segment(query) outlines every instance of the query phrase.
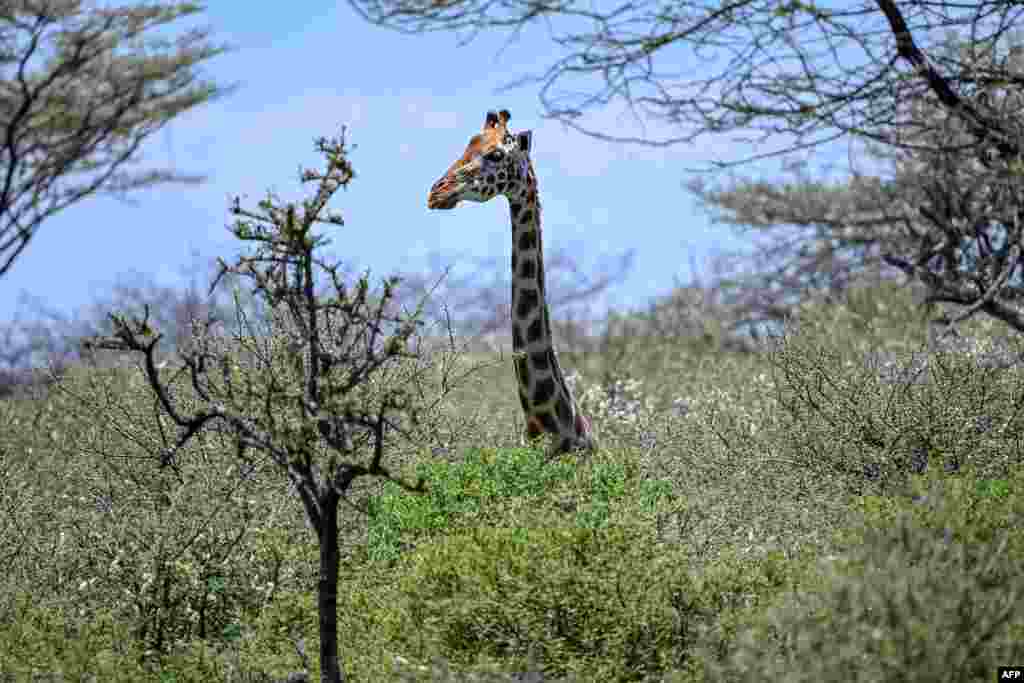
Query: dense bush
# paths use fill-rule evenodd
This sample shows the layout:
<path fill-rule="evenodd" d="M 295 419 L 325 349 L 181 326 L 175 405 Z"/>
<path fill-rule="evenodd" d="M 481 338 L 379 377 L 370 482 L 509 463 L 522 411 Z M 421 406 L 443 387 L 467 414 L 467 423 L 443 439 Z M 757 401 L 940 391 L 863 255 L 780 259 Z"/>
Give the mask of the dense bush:
<path fill-rule="evenodd" d="M 768 611 L 741 637 L 728 665 L 717 667 L 711 680 L 748 681 L 991 681 L 997 666 L 1019 662 L 1024 654 L 1024 569 L 1019 560 L 1024 543 L 1024 498 L 1019 494 L 1024 475 L 1018 468 L 1009 481 L 980 479 L 973 471 L 952 477 L 936 473 L 914 479 L 910 497 L 900 499 L 869 497 L 863 501 L 866 525 L 846 535 L 847 552 L 827 562 L 822 587 L 793 594 L 782 606 Z"/>
<path fill-rule="evenodd" d="M 665 348 L 649 349 L 661 370 L 635 346 L 608 374 L 589 366 L 570 376 L 605 448 L 591 458 L 545 461 L 537 448 L 516 446 L 522 427 L 510 367 L 457 395 L 451 407 L 421 428 L 444 436 L 400 451 L 407 475 L 427 481 L 423 495 L 380 484 L 356 489 L 346 500 L 338 621 L 349 680 L 637 681 L 790 680 L 990 679 L 996 662 L 1011 662 L 1024 638 L 1019 612 L 1022 578 L 1011 560 L 1021 553 L 1020 377 L 1014 344 L 987 331 L 931 350 L 922 334 L 896 335 L 903 304 L 862 294 L 852 311 L 839 306 L 806 311 L 799 324 L 761 353 L 686 358 Z M 73 369 L 44 397 L 0 402 L 2 487 L 0 534 L 7 570 L 0 581 L 0 656 L 23 672 L 95 673 L 101 680 L 281 681 L 316 650 L 316 549 L 287 487 L 260 468 L 240 470 L 231 446 L 218 431 L 203 435 L 177 467 L 157 467 L 163 432 L 135 368 Z M 240 501 L 225 518 L 214 508 L 229 495 Z M 944 652 L 952 653 L 949 666 L 931 665 Z M 187 400 L 187 381 L 173 390 Z"/>
<path fill-rule="evenodd" d="M 765 595 L 773 595 L 792 581 L 778 553 L 751 563 L 731 555 L 695 574 L 686 548 L 658 540 L 657 522 L 680 504 L 668 482 L 643 478 L 636 465 L 606 454 L 586 463 L 556 462 L 546 466 L 541 450 L 520 449 L 501 452 L 480 451 L 466 455 L 466 463 L 426 465 L 430 495 L 413 498 L 393 491 L 377 500 L 372 510 L 370 559 L 400 578 L 393 582 L 377 581 L 349 598 L 370 609 L 362 628 L 369 631 L 367 642 L 387 643 L 388 650 L 416 663 L 441 657 L 456 670 L 522 671 L 532 666 L 549 677 L 583 680 L 640 680 L 681 668 L 699 668 L 692 656 L 707 631 L 720 640 L 733 631 L 736 619 Z"/>

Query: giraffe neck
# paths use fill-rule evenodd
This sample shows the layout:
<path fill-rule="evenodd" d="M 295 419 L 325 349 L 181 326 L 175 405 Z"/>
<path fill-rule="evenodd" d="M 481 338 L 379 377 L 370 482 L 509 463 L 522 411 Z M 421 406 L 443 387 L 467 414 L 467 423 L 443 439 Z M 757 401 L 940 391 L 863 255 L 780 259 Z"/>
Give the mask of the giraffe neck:
<path fill-rule="evenodd" d="M 527 177 L 523 192 L 514 200 L 509 198 L 512 229 L 512 316 L 514 361 L 521 405 L 526 416 L 528 436 L 534 437 L 546 432 L 555 436 L 554 452 L 566 452 L 580 448 L 593 449 L 589 423 L 580 413 L 570 389 L 565 382 L 553 345 L 545 286 L 540 209 L 535 176 L 532 167 L 527 167 Z"/>

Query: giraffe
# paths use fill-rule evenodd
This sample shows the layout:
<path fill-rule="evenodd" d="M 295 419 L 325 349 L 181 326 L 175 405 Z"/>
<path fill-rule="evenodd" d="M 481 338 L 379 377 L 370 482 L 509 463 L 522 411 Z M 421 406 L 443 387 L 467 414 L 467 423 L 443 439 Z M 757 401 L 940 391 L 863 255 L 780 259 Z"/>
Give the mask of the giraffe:
<path fill-rule="evenodd" d="M 513 135 L 508 131 L 509 111 L 487 112 L 482 132 L 472 137 L 464 152 L 431 188 L 427 202 L 428 209 L 451 210 L 461 201 L 486 202 L 502 194 L 509 202 L 512 231 L 511 269 L 513 353 L 520 402 L 526 418 L 526 437 L 532 439 L 547 433 L 554 436 L 552 455 L 579 450 L 594 451 L 596 447 L 589 420 L 581 414 L 570 389 L 564 379 L 553 344 L 546 298 L 540 213 L 536 176 L 530 158 L 532 132 L 523 131 Z"/>

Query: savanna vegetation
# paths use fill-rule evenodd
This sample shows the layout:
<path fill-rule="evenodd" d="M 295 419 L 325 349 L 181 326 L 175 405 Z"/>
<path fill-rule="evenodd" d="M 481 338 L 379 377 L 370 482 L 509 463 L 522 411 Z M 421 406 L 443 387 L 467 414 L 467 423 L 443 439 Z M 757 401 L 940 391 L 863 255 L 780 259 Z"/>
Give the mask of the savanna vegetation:
<path fill-rule="evenodd" d="M 332 192 L 316 193 L 324 201 L 287 209 L 268 197 L 259 214 L 237 208 L 236 238 L 298 253 L 262 273 L 257 256 L 226 268 L 256 281 L 250 292 L 268 304 L 259 320 L 248 318 L 240 296 L 234 325 L 195 324 L 192 344 L 161 360 L 154 352 L 159 333 L 137 315 L 113 318 L 116 333 L 92 342 L 93 351 L 49 382 L 24 386 L 1 403 L 3 487 L 0 658 L 7 677 L 62 676 L 62 680 L 255 681 L 318 679 L 324 622 L 323 545 L 330 501 L 336 506 L 335 636 L 343 680 L 872 680 L 980 680 L 1024 654 L 1021 497 L 1024 416 L 1018 343 L 992 318 L 970 320 L 953 341 L 929 342 L 927 318 L 910 288 L 886 280 L 851 288 L 839 302 L 810 301 L 783 334 L 760 342 L 754 352 L 716 348 L 720 325 L 679 296 L 647 310 L 610 315 L 601 336 L 564 353 L 581 406 L 593 419 L 603 448 L 591 457 L 546 458 L 540 444 L 524 444 L 509 357 L 470 350 L 452 333 L 373 312 L 391 310 L 387 285 L 375 294 L 362 279 L 312 297 L 322 308 L 301 309 L 286 275 L 322 246 L 311 227 Z M 312 309 L 320 314 L 321 371 L 321 414 L 309 407 L 310 329 L 296 330 Z M 305 179 L 336 189 L 352 179 L 343 144 L 320 142 L 328 170 Z M 383 345 L 350 331 L 378 329 Z"/>
<path fill-rule="evenodd" d="M 601 43 L 609 52 L 584 53 L 611 90 L 550 113 L 569 121 L 618 96 L 616 75 L 650 84 L 649 60 L 677 40 L 700 47 L 757 44 L 738 64 L 691 84 L 700 96 L 647 102 L 657 119 L 698 125 L 675 143 L 721 131 L 782 134 L 782 152 L 808 149 L 846 134 L 867 145 L 878 176 L 852 171 L 847 182 L 831 185 L 798 173 L 792 182 L 693 183 L 690 188 L 722 221 L 780 237 L 761 254 L 762 273 L 679 287 L 643 311 L 613 311 L 600 320 L 558 326 L 558 344 L 582 409 L 592 419 L 601 450 L 549 460 L 540 443 L 525 443 L 510 357 L 475 344 L 435 283 L 418 283 L 414 297 L 397 282 L 342 272 L 325 255 L 327 233 L 344 246 L 344 221 L 328 204 L 355 177 L 343 137 L 318 141 L 325 168 L 302 173 L 314 190 L 298 203 L 269 196 L 254 208 L 234 204 L 232 234 L 245 247 L 237 262 L 219 261 L 207 297 L 136 296 L 66 347 L 45 377 L 21 367 L 0 376 L 0 680 L 209 682 L 333 681 L 990 681 L 997 666 L 1024 662 L 1024 469 L 1024 378 L 1020 334 L 1021 59 L 1015 3 L 918 3 L 889 0 L 843 9 L 804 3 L 677 4 L 679 9 L 630 6 L 659 30 L 639 39 L 610 32 L 618 18 L 574 6 L 456 1 L 352 3 L 371 21 L 410 31 L 518 26 L 560 11 L 597 25 L 566 44 Z M 12 3 L 0 21 L 38 47 L 56 30 L 50 71 L 30 76 L 31 50 L 19 63 L 22 89 L 6 89 L 7 131 L 25 130 L 28 152 L 56 139 L 71 145 L 20 157 L 7 145 L 8 193 L 0 204 L 0 276 L 24 251 L 44 218 L 87 194 L 178 179 L 156 173 L 128 179 L 113 172 L 165 120 L 222 92 L 187 78 L 189 66 L 220 52 L 197 33 L 190 50 L 140 69 L 105 52 L 82 52 L 105 25 L 75 24 L 82 4 Z M 108 93 L 151 92 L 126 76 L 143 73 L 185 88 L 124 119 L 121 107 L 93 131 L 89 79 L 56 97 L 43 87 L 75 74 L 111 74 Z M 35 192 L 80 163 L 92 170 L 109 142 L 108 174 L 49 204 Z M 196 8 L 94 14 L 124 40 Z M 47 345 L 42 327 L 22 348 L 0 352 L 23 361 Z M 806 67 L 797 77 L 772 68 L 771 49 Z M 463 288 L 453 300 L 492 309 L 496 298 Z M 492 321 L 475 320 L 476 332 L 502 329 Z M 704 92 L 718 88 L 722 96 L 707 110 Z M 547 79 L 573 76 L 572 61 Z"/>

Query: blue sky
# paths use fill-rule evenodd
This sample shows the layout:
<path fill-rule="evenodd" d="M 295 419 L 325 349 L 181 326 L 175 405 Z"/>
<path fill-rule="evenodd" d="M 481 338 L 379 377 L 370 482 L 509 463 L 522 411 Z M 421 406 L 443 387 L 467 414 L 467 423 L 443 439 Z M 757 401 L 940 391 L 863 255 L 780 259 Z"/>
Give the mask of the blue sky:
<path fill-rule="evenodd" d="M 530 31 L 507 47 L 501 34 L 484 34 L 462 48 L 453 34 L 403 35 L 364 23 L 346 3 L 306 0 L 301 3 L 214 2 L 201 20 L 214 28 L 214 40 L 232 43 L 237 49 L 206 64 L 205 73 L 223 82 L 241 82 L 236 93 L 180 118 L 150 140 L 144 157 L 157 165 L 210 176 L 200 187 L 165 186 L 133 195 L 134 205 L 101 196 L 84 201 L 49 220 L 0 286 L 0 320 L 10 320 L 22 290 L 68 314 L 102 296 L 122 276 L 143 272 L 162 284 L 178 284 L 195 251 L 204 261 L 220 254 L 231 261 L 238 248 L 226 229 L 228 198 L 239 193 L 250 207 L 271 188 L 287 201 L 301 199 L 298 165 L 321 167 L 312 139 L 333 134 L 346 123 L 358 176 L 347 192 L 339 192 L 331 206 L 342 212 L 348 226 L 330 230 L 332 254 L 379 277 L 397 270 L 426 272 L 430 253 L 441 253 L 443 263 L 490 258 L 508 264 L 510 236 L 506 203 L 499 199 L 485 205 L 463 205 L 453 212 L 428 212 L 425 197 L 430 186 L 460 153 L 488 109 L 509 108 L 514 130 L 534 129 L 534 157 L 544 209 L 545 248 L 567 247 L 585 268 L 607 255 L 635 249 L 634 268 L 627 282 L 612 294 L 610 305 L 632 309 L 670 291 L 676 279 L 688 280 L 691 258 L 700 265 L 715 249 L 743 247 L 727 226 L 713 226 L 683 188 L 687 167 L 723 154 L 711 145 L 657 149 L 603 143 L 541 118 L 535 86 L 497 93 L 499 86 L 549 65 L 559 54 L 540 28 Z M 635 124 L 608 111 L 599 118 L 607 130 L 630 131 Z"/>

